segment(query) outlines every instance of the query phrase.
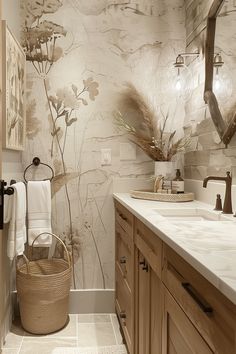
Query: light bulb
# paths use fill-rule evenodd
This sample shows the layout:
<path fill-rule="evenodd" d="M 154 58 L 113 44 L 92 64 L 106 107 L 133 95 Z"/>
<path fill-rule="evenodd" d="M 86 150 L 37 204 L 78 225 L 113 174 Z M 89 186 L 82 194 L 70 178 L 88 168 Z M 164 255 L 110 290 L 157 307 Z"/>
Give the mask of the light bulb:
<path fill-rule="evenodd" d="M 178 67 L 177 74 L 176 72 L 175 77 L 173 81 L 173 90 L 175 91 L 175 95 L 179 98 L 181 98 L 185 100 L 187 100 L 191 97 L 192 87 L 192 76 L 190 71 L 187 66 L 183 65 L 182 67 Z"/>
<path fill-rule="evenodd" d="M 232 93 L 232 82 L 226 66 L 225 63 L 224 65 L 220 67 L 216 67 L 214 71 L 213 86 L 213 91 L 216 96 L 218 101 L 224 101 L 230 97 Z"/>
<path fill-rule="evenodd" d="M 218 94 L 216 93 L 220 94 L 221 89 L 222 85 L 221 80 L 218 72 L 215 76 L 214 81 L 213 87 L 214 89 L 215 94 Z"/>
<path fill-rule="evenodd" d="M 182 85 L 180 77 L 178 76 L 177 80 L 176 81 L 175 87 L 176 91 L 181 91 L 182 87 Z"/>

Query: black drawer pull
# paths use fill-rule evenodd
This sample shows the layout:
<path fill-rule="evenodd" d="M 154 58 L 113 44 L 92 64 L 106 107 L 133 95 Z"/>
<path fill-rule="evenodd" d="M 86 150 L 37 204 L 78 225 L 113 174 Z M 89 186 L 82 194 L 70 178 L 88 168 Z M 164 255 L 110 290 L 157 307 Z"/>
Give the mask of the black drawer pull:
<path fill-rule="evenodd" d="M 119 213 L 119 215 L 123 220 L 127 222 L 127 218 L 121 213 Z"/>
<path fill-rule="evenodd" d="M 208 314 L 212 314 L 213 313 L 213 309 L 201 296 L 191 285 L 190 283 L 186 282 L 182 282 L 182 285 L 183 287 L 193 299 L 198 305 L 204 313 Z"/>
<path fill-rule="evenodd" d="M 120 312 L 120 315 L 119 315 L 121 319 L 126 319 L 127 316 L 126 315 L 125 311 Z"/>
<path fill-rule="evenodd" d="M 126 257 L 124 256 L 122 257 L 121 257 L 119 262 L 121 263 L 119 264 L 126 264 Z"/>

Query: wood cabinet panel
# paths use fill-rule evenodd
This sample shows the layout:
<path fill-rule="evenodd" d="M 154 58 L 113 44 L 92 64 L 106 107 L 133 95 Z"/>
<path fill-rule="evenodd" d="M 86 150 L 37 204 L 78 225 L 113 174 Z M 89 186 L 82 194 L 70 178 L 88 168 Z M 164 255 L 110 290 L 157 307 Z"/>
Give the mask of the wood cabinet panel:
<path fill-rule="evenodd" d="M 116 202 L 116 309 L 128 348 L 130 354 L 236 354 L 236 306 L 232 303 L 199 273 L 168 246 L 155 234 L 122 205 Z"/>
<path fill-rule="evenodd" d="M 162 319 L 161 296 L 161 281 L 154 271 L 150 267 L 150 338 L 149 336 L 150 343 L 149 354 L 161 354 L 161 335 Z"/>
<path fill-rule="evenodd" d="M 235 306 L 228 300 L 213 286 L 203 277 L 169 247 L 165 245 L 164 250 L 163 282 L 197 329 L 208 343 L 214 353 L 224 354 L 235 353 L 235 327 L 236 321 Z"/>
<path fill-rule="evenodd" d="M 116 309 L 117 313 L 126 341 L 128 348 L 130 353 L 132 353 L 133 339 L 132 331 L 133 327 L 132 323 L 133 319 L 132 306 L 132 300 L 131 293 L 125 282 L 123 281 L 123 277 L 121 271 L 120 273 L 120 269 L 116 267 Z"/>
<path fill-rule="evenodd" d="M 156 274 L 160 277 L 161 277 L 161 273 L 162 251 L 162 241 L 150 230 L 146 227 L 143 223 L 136 219 L 135 222 L 134 238 L 136 247 L 141 251 L 147 262 Z"/>
<path fill-rule="evenodd" d="M 134 269 L 133 262 L 133 248 L 134 246 L 132 241 L 130 237 L 121 227 L 117 222 L 116 224 L 116 266 L 121 269 L 120 270 L 124 279 L 127 283 L 128 288 L 129 286 L 130 292 L 132 292 L 133 280 L 133 273 Z"/>
<path fill-rule="evenodd" d="M 150 321 L 149 319 L 150 315 L 150 274 L 148 271 L 148 266 L 145 259 L 142 254 L 138 251 L 138 262 L 137 266 L 138 276 L 138 283 L 135 289 L 138 291 L 138 295 L 137 299 L 138 303 L 137 320 L 137 329 L 138 327 L 137 336 L 138 340 L 137 346 L 138 344 L 137 353 L 140 354 L 149 354 L 149 343 Z"/>
<path fill-rule="evenodd" d="M 133 214 L 128 211 L 125 207 L 116 201 L 115 204 L 115 211 L 116 223 L 117 221 L 120 225 L 126 232 L 132 239 L 133 237 L 133 228 L 134 218 Z"/>
<path fill-rule="evenodd" d="M 204 340 L 188 318 L 168 291 L 168 290 L 163 288 L 164 293 L 163 296 L 164 303 L 163 306 L 164 310 L 163 333 L 162 350 L 162 354 L 213 354 L 213 352 Z"/>
<path fill-rule="evenodd" d="M 135 354 L 161 354 L 161 323 L 162 319 L 161 302 L 161 281 L 155 272 L 151 267 L 141 252 L 136 248 L 136 277 L 135 287 L 136 291 L 135 296 L 136 305 L 135 320 L 136 330 L 135 335 L 136 339 L 135 350 Z"/>

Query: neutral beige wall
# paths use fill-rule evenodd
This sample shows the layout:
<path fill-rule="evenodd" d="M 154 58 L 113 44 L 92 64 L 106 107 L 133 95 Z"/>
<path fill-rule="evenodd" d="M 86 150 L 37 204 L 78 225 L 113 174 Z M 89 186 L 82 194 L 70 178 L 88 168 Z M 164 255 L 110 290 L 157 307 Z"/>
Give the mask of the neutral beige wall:
<path fill-rule="evenodd" d="M 14 283 L 13 271 L 14 267 L 10 262 L 6 255 L 7 233 L 6 226 L 5 229 L 0 235 L 0 349 L 11 324 L 12 313 L 11 298 L 11 290 L 13 289 Z M 22 174 L 21 157 L 21 153 L 12 151 L 3 150 L 0 167 L 1 173 L 1 178 L 4 178 L 8 183 L 11 178 L 20 179 Z M 4 0 L 0 2 L 1 6 L 0 6 L 2 14 L 1 19 L 7 20 L 7 24 L 18 40 L 20 36 L 20 2 L 17 0 Z"/>

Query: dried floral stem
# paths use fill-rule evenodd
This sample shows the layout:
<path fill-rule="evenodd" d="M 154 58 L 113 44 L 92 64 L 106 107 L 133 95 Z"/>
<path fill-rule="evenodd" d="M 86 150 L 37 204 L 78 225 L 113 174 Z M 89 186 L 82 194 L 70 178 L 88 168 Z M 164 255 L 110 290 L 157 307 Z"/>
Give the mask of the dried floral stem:
<path fill-rule="evenodd" d="M 71 245 L 72 255 L 72 267 L 73 273 L 72 271 L 73 277 L 73 285 L 75 289 L 76 287 L 75 277 L 74 260 L 74 252 L 72 238 L 73 232 L 72 219 L 71 204 L 69 196 L 68 187 L 66 182 L 65 184 L 65 188 L 66 198 L 68 206 L 69 220 L 69 228 Z M 51 104 L 49 98 L 48 92 L 47 90 L 46 79 L 43 79 L 44 87 L 47 100 L 50 111 L 50 115 L 52 122 L 54 130 L 55 131 L 57 131 L 56 123 L 54 119 Z M 60 144 L 59 138 L 57 132 L 56 134 L 56 139 L 61 158 L 63 169 L 63 173 L 66 174 L 66 167 L 64 159 L 64 154 Z"/>

